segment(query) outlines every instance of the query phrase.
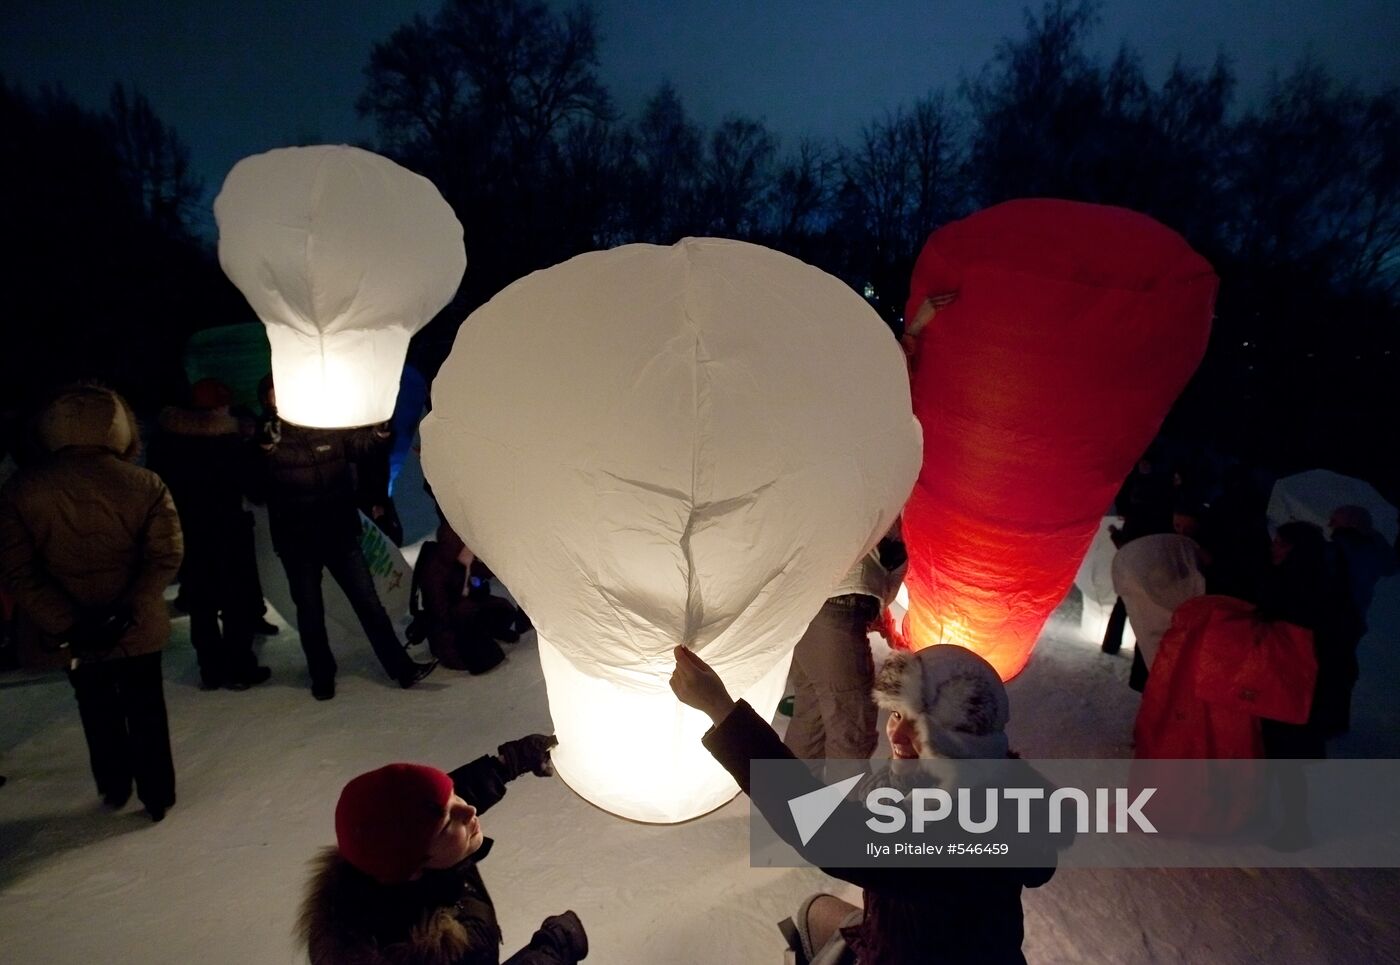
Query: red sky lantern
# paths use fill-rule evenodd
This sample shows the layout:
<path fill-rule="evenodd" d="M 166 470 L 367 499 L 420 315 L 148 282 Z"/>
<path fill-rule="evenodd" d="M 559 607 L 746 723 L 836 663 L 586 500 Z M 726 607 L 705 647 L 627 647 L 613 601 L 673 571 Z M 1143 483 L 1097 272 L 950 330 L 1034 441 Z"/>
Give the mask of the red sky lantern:
<path fill-rule="evenodd" d="M 1150 218 L 1126 209 L 1049 199 L 1008 201 L 946 226 L 930 236 L 914 268 L 906 317 L 912 323 L 927 300 L 940 306 L 916 342 L 911 369 L 913 406 L 925 432 L 922 471 L 903 517 L 910 559 L 905 637 L 914 649 L 941 643 L 963 644 L 984 656 L 1008 680 L 1024 667 L 1046 619 L 1064 596 L 1115 492 L 1151 439 L 1205 353 L 1217 282 L 1213 269 L 1179 235 Z"/>

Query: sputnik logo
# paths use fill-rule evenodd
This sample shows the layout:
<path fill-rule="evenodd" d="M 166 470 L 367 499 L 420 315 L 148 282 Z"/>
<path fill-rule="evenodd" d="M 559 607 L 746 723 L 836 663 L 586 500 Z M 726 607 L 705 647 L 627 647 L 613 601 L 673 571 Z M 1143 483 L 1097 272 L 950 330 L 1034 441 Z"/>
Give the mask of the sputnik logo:
<path fill-rule="evenodd" d="M 849 778 L 790 799 L 788 805 L 801 841 L 805 847 L 827 821 L 862 777 L 858 774 Z"/>

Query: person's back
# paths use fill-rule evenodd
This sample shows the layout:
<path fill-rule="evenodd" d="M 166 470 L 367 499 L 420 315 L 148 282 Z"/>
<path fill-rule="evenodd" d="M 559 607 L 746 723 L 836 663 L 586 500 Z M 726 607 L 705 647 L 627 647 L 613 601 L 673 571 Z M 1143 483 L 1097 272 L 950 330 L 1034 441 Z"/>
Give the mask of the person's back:
<path fill-rule="evenodd" d="M 39 433 L 51 457 L 21 471 L 0 494 L 0 574 L 39 629 L 69 646 L 69 678 L 75 692 L 97 790 L 109 807 L 120 808 L 129 800 L 133 782 L 152 819 L 159 822 L 176 798 L 160 659 L 171 626 L 162 594 L 180 568 L 184 541 L 171 494 L 157 474 L 131 464 L 139 445 L 134 420 L 124 400 L 109 390 L 81 385 L 62 393 L 44 410 Z"/>
<path fill-rule="evenodd" d="M 1155 457 L 1145 455 L 1124 482 L 1115 501 L 1116 508 L 1124 520 L 1121 530 L 1116 535 L 1115 543 L 1120 546 L 1140 536 L 1172 531 L 1173 494 L 1170 474 L 1162 470 Z"/>
<path fill-rule="evenodd" d="M 265 420 L 255 440 L 262 457 L 272 544 L 282 562 L 297 611 L 297 627 L 310 674 L 312 696 L 321 701 L 334 698 L 337 666 L 328 641 L 321 584 L 326 569 L 345 593 L 383 668 L 402 688 L 410 688 L 435 668 L 436 661 L 417 663 L 407 656 L 398 633 L 380 600 L 361 545 L 361 522 L 355 499 L 353 461 L 381 455 L 390 435 L 384 425 L 334 429 L 303 426 L 280 420 L 275 413 L 275 392 L 269 384 L 265 399 L 271 416 Z"/>
<path fill-rule="evenodd" d="M 270 669 L 258 665 L 252 647 L 255 630 L 261 619 L 261 593 L 250 518 L 243 509 L 244 492 L 250 469 L 250 453 L 239 420 L 229 412 L 230 389 L 215 380 L 205 378 L 192 386 L 189 406 L 170 406 L 160 413 L 159 432 L 152 447 L 150 465 L 162 474 L 174 497 L 186 538 L 186 555 L 181 577 L 181 599 L 190 616 L 190 637 L 199 659 L 201 688 L 243 690 L 270 677 Z"/>
<path fill-rule="evenodd" d="M 6 490 L 6 499 L 22 522 L 33 552 L 49 575 L 79 608 L 102 606 L 124 598 L 136 608 L 136 627 L 121 642 L 129 656 L 162 648 L 169 634 L 169 618 L 160 595 L 177 568 L 184 543 L 177 524 L 172 528 L 162 512 L 172 499 L 160 476 L 125 459 L 137 446 L 129 428 L 117 428 L 116 422 L 130 418 L 115 395 L 94 392 L 59 400 L 41 430 L 52 456 L 18 473 Z M 45 633 L 57 634 L 67 630 L 75 616 L 67 608 L 29 604 L 27 608 Z M 150 559 L 151 543 L 141 540 L 153 519 L 162 525 L 153 542 L 165 550 L 166 560 Z M 141 585 L 142 572 L 153 565 L 161 572 Z"/>
<path fill-rule="evenodd" d="M 150 467 L 160 473 L 172 491 L 186 529 L 242 525 L 244 483 L 248 470 L 247 444 L 241 438 L 239 421 L 225 410 L 187 407 L 170 407 L 160 413 L 159 426 L 161 432 L 152 448 Z"/>
<path fill-rule="evenodd" d="M 328 429 L 308 427 L 277 421 L 275 445 L 261 447 L 265 453 L 269 518 L 274 545 L 282 546 L 292 539 L 358 539 L 360 527 L 350 455 L 347 449 L 352 440 L 372 429 Z"/>

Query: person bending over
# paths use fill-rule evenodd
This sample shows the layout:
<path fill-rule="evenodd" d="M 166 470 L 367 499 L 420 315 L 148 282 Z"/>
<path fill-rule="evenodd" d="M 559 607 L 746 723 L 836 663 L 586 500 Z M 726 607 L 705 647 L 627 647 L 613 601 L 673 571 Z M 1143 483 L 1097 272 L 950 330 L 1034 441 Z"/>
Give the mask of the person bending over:
<path fill-rule="evenodd" d="M 532 735 L 499 746 L 497 756 L 483 756 L 449 773 L 421 764 L 395 763 L 358 776 L 343 788 L 335 812 L 337 846 L 328 848 L 316 859 L 298 923 L 298 939 L 307 946 L 312 965 L 498 965 L 502 934 L 479 867 L 491 850 L 492 840 L 484 837 L 479 816 L 504 797 L 506 783 L 527 772 L 545 776 L 553 773 L 548 751 L 558 741 L 552 736 Z M 547 917 L 527 945 L 507 960 L 506 965 L 572 965 L 586 957 L 589 945 L 582 925 L 574 911 Z"/>

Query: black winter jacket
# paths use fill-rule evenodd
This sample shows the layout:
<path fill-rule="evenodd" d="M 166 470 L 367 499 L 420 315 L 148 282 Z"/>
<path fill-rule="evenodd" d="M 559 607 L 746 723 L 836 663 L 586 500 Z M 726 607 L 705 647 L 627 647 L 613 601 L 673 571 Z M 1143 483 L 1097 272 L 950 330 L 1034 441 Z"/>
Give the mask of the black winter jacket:
<path fill-rule="evenodd" d="M 265 422 L 257 437 L 263 454 L 270 527 L 274 548 L 279 552 L 327 542 L 359 541 L 360 528 L 352 462 L 387 457 L 386 450 L 390 435 L 384 427 L 374 426 L 346 429 L 327 429 L 301 426 L 274 418 Z"/>
<path fill-rule="evenodd" d="M 191 541 L 211 537 L 216 541 L 229 532 L 246 528 L 243 506 L 243 494 L 251 468 L 249 445 L 244 442 L 237 419 L 224 413 L 172 407 L 161 412 L 159 420 L 160 431 L 151 447 L 147 465 L 165 480 L 170 489 L 180 515 L 182 527 Z"/>
<path fill-rule="evenodd" d="M 1054 866 L 1041 868 L 822 868 L 827 874 L 860 886 L 864 891 L 864 920 L 846 936 L 862 965 L 927 965 L 931 963 L 1025 963 L 1020 947 L 1023 939 L 1022 887 L 1037 887 L 1053 876 Z M 794 759 L 771 726 L 741 699 L 731 713 L 702 738 L 705 746 L 746 793 L 750 793 L 750 763 L 754 760 Z M 801 849 L 785 798 L 772 800 L 752 799 L 776 832 Z"/>

